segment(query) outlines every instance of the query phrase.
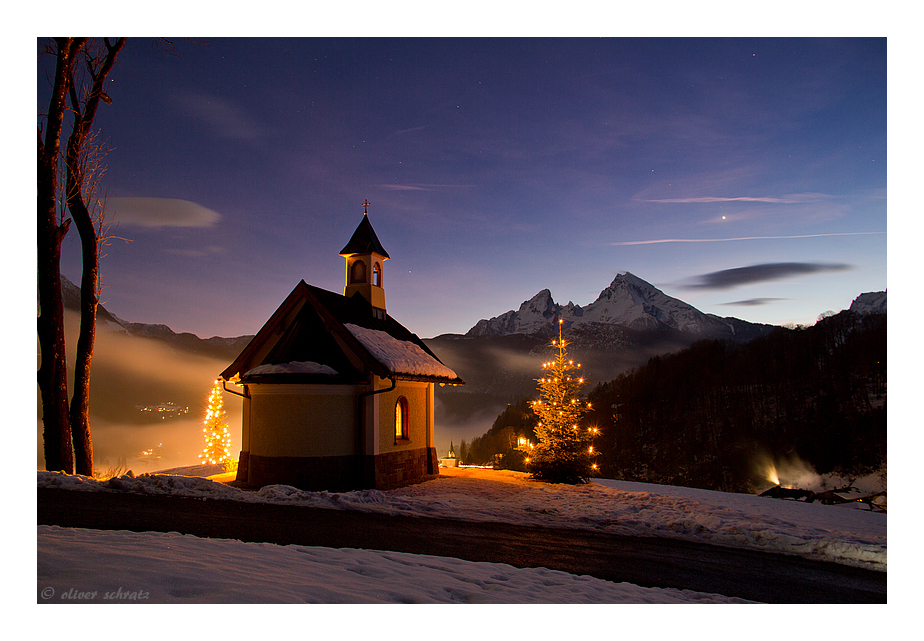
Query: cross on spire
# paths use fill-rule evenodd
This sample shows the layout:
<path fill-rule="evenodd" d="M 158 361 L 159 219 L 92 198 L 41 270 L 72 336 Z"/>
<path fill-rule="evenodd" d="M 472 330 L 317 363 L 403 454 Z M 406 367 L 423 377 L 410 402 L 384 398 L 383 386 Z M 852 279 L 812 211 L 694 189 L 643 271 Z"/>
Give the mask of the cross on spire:
<path fill-rule="evenodd" d="M 364 215 L 367 215 L 368 211 L 367 212 L 367 207 L 372 203 L 368 202 L 368 199 L 365 199 L 363 204 L 364 208 Z"/>

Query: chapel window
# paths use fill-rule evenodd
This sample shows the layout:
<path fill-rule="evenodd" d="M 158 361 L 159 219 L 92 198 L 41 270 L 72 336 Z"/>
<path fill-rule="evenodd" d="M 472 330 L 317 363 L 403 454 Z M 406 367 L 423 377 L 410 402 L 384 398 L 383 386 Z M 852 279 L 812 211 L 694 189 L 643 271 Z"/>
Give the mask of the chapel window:
<path fill-rule="evenodd" d="M 409 413 L 408 402 L 406 398 L 402 396 L 397 400 L 395 408 L 395 441 L 404 440 L 409 440 Z"/>
<path fill-rule="evenodd" d="M 365 263 L 360 260 L 355 260 L 352 265 L 350 272 L 350 283 L 366 283 L 366 270 Z"/>

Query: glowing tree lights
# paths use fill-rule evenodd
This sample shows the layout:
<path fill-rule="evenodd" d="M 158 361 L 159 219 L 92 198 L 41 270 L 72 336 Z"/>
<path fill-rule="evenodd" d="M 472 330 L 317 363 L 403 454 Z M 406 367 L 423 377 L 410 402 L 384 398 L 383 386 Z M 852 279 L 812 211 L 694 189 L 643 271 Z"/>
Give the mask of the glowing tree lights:
<path fill-rule="evenodd" d="M 585 412 L 590 408 L 590 403 L 579 399 L 579 391 L 585 381 L 579 375 L 580 365 L 568 359 L 566 348 L 568 344 L 562 337 L 562 326 L 563 321 L 559 320 L 559 338 L 550 345 L 559 349 L 555 360 L 542 364 L 547 376 L 537 379 L 540 399 L 532 402 L 533 411 L 539 416 L 539 422 L 535 429 L 538 443 L 519 448 L 527 452 L 528 468 L 534 478 L 553 482 L 584 483 L 598 468 L 593 462 L 596 455 L 593 445 L 594 438 L 598 432 L 597 428 L 580 427 L 580 422 Z"/>
<path fill-rule="evenodd" d="M 232 460 L 231 451 L 231 437 L 228 427 L 225 422 L 226 414 L 223 409 L 222 388 L 220 380 L 216 380 L 209 396 L 208 407 L 204 422 L 203 435 L 206 445 L 199 457 L 204 463 L 224 465 Z"/>

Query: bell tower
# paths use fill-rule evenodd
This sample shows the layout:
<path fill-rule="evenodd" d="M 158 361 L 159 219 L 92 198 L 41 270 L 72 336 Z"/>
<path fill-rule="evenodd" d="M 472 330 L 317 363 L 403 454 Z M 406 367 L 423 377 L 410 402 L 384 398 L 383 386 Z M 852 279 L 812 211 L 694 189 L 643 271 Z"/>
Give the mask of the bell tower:
<path fill-rule="evenodd" d="M 381 245 L 369 220 L 367 209 L 370 203 L 365 200 L 363 218 L 347 244 L 340 253 L 346 260 L 346 271 L 344 295 L 349 298 L 358 293 L 371 304 L 373 315 L 384 320 L 386 313 L 385 295 L 383 281 L 383 269 L 384 261 L 389 259 L 389 255 Z"/>

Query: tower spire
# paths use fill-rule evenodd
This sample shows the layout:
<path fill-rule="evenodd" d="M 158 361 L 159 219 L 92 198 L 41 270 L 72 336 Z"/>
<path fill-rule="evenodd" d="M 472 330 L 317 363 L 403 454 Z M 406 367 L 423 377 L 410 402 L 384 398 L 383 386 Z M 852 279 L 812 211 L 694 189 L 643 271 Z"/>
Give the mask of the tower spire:
<path fill-rule="evenodd" d="M 346 260 L 346 280 L 344 295 L 349 298 L 358 293 L 370 303 L 374 317 L 385 318 L 385 295 L 383 281 L 383 263 L 390 257 L 376 236 L 368 217 L 368 207 L 371 203 L 366 199 L 363 204 L 364 208 L 364 216 L 347 244 L 340 253 Z"/>

